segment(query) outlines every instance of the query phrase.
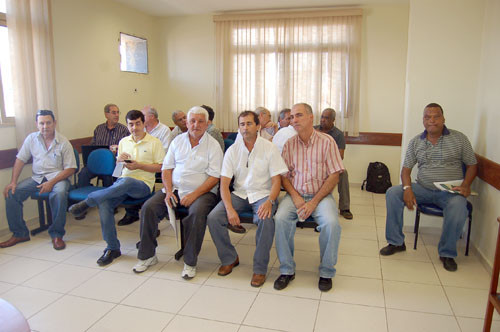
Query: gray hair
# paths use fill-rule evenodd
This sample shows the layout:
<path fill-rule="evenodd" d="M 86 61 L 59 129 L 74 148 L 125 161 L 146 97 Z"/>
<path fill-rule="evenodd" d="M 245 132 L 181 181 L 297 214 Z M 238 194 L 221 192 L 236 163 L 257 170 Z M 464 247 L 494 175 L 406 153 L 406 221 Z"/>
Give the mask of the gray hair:
<path fill-rule="evenodd" d="M 312 108 L 309 104 L 305 103 L 298 103 L 292 106 L 294 107 L 291 108 L 294 108 L 298 106 L 303 106 L 308 114 L 313 114 L 313 112 Z"/>
<path fill-rule="evenodd" d="M 176 118 L 176 117 L 179 113 L 183 113 L 183 111 L 179 110 L 175 110 L 172 114 L 172 120 L 175 124 Z"/>
<path fill-rule="evenodd" d="M 334 121 L 336 117 L 336 111 L 332 108 L 327 108 L 323 110 L 323 112 L 327 111 L 331 113 L 329 114 L 332 114 L 333 118 Z"/>
<path fill-rule="evenodd" d="M 259 114 L 264 113 L 270 116 L 271 115 L 269 110 L 264 107 L 258 107 L 255 109 L 255 113 L 258 115 L 261 115 Z"/>
<path fill-rule="evenodd" d="M 106 104 L 104 107 L 104 109 L 105 113 L 109 113 L 110 112 L 110 108 L 114 106 L 115 107 L 119 109 L 117 105 L 115 104 L 109 103 L 111 104 Z"/>
<path fill-rule="evenodd" d="M 291 109 L 287 108 L 285 108 L 281 110 L 279 114 L 279 119 L 282 120 L 285 118 L 286 114 L 286 113 L 290 113 L 291 111 Z"/>
<path fill-rule="evenodd" d="M 201 114 L 205 116 L 205 120 L 208 121 L 209 118 L 207 110 L 199 106 L 195 106 L 190 109 L 189 110 L 187 116 L 188 121 L 191 115 L 193 115 L 197 114 Z"/>
<path fill-rule="evenodd" d="M 149 107 L 147 110 L 148 113 L 152 115 L 157 119 L 158 119 L 159 115 L 158 117 L 158 113 L 157 110 L 153 107 Z"/>

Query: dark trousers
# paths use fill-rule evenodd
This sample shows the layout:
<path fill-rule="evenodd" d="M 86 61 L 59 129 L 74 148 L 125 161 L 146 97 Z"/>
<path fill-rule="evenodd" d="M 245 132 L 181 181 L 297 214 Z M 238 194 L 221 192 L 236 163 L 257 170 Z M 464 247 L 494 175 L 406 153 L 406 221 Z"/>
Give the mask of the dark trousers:
<path fill-rule="evenodd" d="M 212 209 L 217 203 L 217 196 L 209 191 L 197 198 L 188 209 L 188 215 L 182 219 L 184 231 L 185 245 L 183 253 L 184 255 L 184 262 L 188 265 L 193 266 L 197 266 L 197 258 L 201 248 L 206 229 L 206 222 L 207 216 Z M 158 228 L 158 224 L 168 213 L 164 200 L 166 196 L 162 191 L 158 191 L 155 195 L 145 202 L 141 210 L 141 223 L 140 234 L 141 238 L 138 255 L 138 259 L 145 260 L 155 255 L 155 251 L 157 244 L 156 236 Z"/>

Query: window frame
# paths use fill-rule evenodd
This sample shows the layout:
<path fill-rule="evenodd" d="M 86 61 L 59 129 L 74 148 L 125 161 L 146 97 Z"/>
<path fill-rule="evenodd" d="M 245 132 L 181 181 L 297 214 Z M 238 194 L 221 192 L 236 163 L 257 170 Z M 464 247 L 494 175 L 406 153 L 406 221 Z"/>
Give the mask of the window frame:
<path fill-rule="evenodd" d="M 0 117 L 1 115 L 0 122 L 0 126 L 4 126 L 6 125 L 10 126 L 14 124 L 15 124 L 15 117 L 10 117 L 6 116 L 5 109 L 3 90 L 3 84 L 1 74 L 1 65 L 0 67 Z M 6 14 L 1 12 L 0 13 L 0 26 L 8 28 L 7 27 L 7 23 Z"/>

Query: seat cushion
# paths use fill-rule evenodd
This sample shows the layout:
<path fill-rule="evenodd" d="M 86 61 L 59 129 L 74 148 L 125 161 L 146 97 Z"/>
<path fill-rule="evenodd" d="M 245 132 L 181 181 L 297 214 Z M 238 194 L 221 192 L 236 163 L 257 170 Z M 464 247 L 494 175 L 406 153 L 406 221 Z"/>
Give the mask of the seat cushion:
<path fill-rule="evenodd" d="M 74 189 L 69 191 L 69 193 L 68 198 L 73 201 L 81 201 L 86 199 L 90 193 L 100 190 L 105 189 L 104 187 L 88 186 L 87 187 L 83 187 Z"/>

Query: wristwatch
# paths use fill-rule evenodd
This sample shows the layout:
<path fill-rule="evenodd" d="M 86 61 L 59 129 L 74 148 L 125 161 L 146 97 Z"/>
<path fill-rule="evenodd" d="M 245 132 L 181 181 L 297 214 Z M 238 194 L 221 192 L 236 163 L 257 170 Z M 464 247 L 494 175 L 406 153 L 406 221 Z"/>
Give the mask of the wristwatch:
<path fill-rule="evenodd" d="M 405 185 L 407 186 L 403 186 L 403 191 L 404 191 L 409 188 L 411 188 L 411 185 Z"/>
<path fill-rule="evenodd" d="M 268 199 L 271 203 L 273 206 L 275 204 L 276 200 Z"/>

